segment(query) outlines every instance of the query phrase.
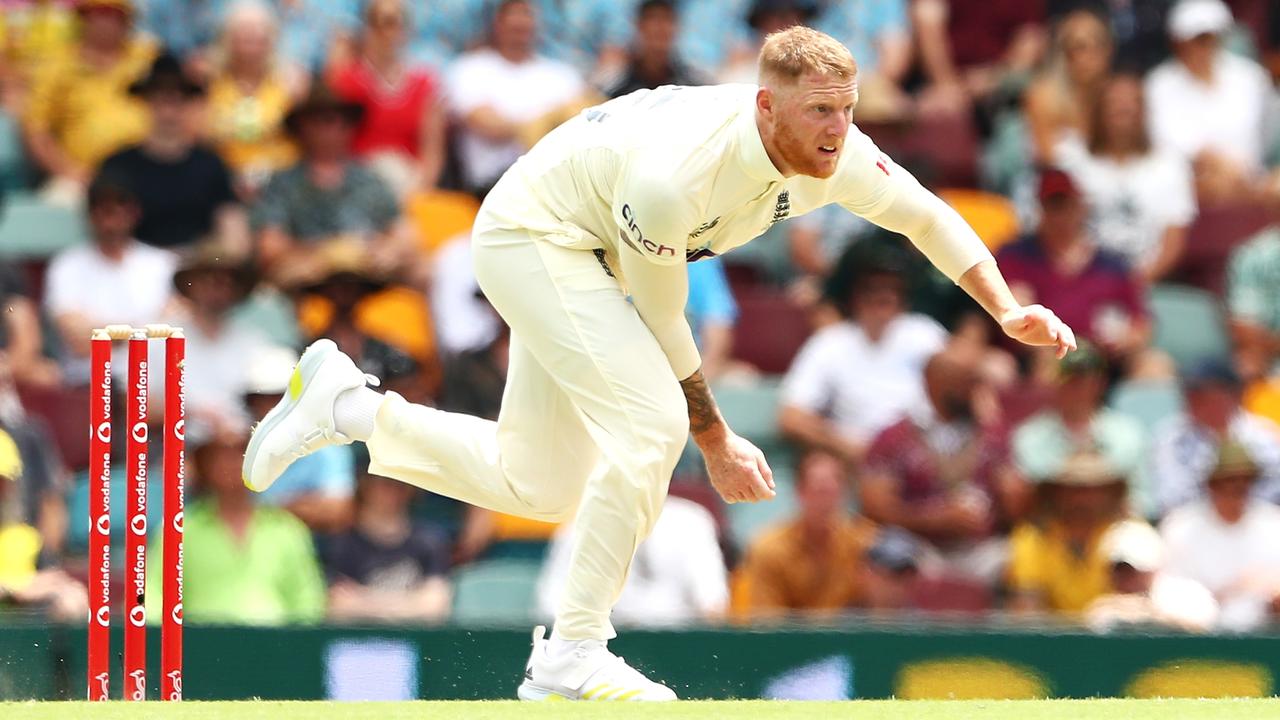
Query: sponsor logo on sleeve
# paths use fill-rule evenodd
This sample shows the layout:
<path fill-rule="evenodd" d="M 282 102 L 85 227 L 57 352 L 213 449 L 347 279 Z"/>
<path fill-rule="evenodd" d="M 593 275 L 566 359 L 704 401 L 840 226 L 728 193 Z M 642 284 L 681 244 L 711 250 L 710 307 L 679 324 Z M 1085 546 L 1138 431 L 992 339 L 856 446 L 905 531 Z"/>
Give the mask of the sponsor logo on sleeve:
<path fill-rule="evenodd" d="M 646 237 L 638 225 L 634 212 L 628 204 L 624 204 L 622 208 L 622 217 L 634 238 L 628 238 L 626 233 L 620 230 L 620 239 L 629 247 L 640 254 L 647 254 L 658 257 L 676 257 L 676 248 L 657 243 Z"/>

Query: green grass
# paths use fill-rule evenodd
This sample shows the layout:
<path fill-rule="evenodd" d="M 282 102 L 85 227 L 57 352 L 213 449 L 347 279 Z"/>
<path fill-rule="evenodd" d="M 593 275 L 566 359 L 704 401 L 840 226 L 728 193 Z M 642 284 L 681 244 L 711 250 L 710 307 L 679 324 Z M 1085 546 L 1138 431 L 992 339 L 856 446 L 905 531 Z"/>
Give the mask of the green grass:
<path fill-rule="evenodd" d="M 678 720 L 794 719 L 941 720 L 1131 720 L 1186 718 L 1198 720 L 1280 718 L 1280 700 L 1098 700 L 992 701 L 860 701 L 841 703 L 746 701 L 731 702 L 687 701 L 666 705 L 591 703 L 435 702 L 365 703 L 299 702 L 188 702 L 177 704 L 148 703 L 142 706 L 120 702 L 101 704 L 54 702 L 0 703 L 0 717 L 30 720 L 146 720 L 150 718 L 264 720 L 290 720 L 338 718 L 345 720 L 507 720 L 554 720 L 580 718 L 627 720 L 635 718 L 658 718 Z"/>

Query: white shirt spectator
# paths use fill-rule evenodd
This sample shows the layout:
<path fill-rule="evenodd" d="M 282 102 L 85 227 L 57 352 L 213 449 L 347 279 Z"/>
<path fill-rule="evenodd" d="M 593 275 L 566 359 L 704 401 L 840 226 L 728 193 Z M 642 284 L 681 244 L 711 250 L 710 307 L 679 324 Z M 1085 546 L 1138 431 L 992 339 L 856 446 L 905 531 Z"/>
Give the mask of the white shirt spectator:
<path fill-rule="evenodd" d="M 270 342 L 258 328 L 242 321 L 230 320 L 225 324 L 221 333 L 216 337 L 205 334 L 199 326 L 191 322 L 182 323 L 186 340 L 186 371 L 189 378 L 199 378 L 199 382 L 188 382 L 186 394 L 189 415 L 212 415 L 226 421 L 242 423 L 248 420 L 243 408 L 244 396 L 248 386 L 248 364 L 245 359 L 257 356 Z"/>
<path fill-rule="evenodd" d="M 848 438 L 865 443 L 909 412 L 927 415 L 929 410 L 923 384 L 923 369 L 929 358 L 943 348 L 948 338 L 946 330 L 928 316 L 906 312 L 890 322 L 879 342 L 872 342 L 860 326 L 850 321 L 841 322 L 822 329 L 807 341 L 798 354 L 784 380 L 781 391 L 783 404 L 829 417 Z"/>
<path fill-rule="evenodd" d="M 451 355 L 486 347 L 497 337 L 501 321 L 484 298 L 477 295 L 480 291 L 472 263 L 471 238 L 468 232 L 451 240 L 435 254 L 435 268 L 431 285 L 431 306 L 433 313 L 437 341 L 444 354 Z"/>
<path fill-rule="evenodd" d="M 1168 421 L 1156 431 L 1149 452 L 1150 469 L 1148 475 L 1153 484 L 1158 505 L 1164 513 L 1204 496 L 1205 483 L 1218 459 L 1219 443 L 1213 435 L 1184 414 Z M 1248 452 L 1261 471 L 1254 488 L 1254 496 L 1274 502 L 1280 501 L 1280 428 L 1271 420 L 1240 410 L 1231 421 L 1228 431 Z"/>
<path fill-rule="evenodd" d="M 539 56 L 522 63 L 511 63 L 494 50 L 486 48 L 467 53 L 460 57 L 449 71 L 446 80 L 447 95 L 455 116 L 464 117 L 476 109 L 487 106 L 508 120 L 518 123 L 530 122 L 582 95 L 585 89 L 585 82 L 570 65 Z M 484 187 L 493 183 L 525 150 L 518 140 L 488 141 L 463 128 L 459 137 L 459 149 L 466 181 L 475 187 Z"/>
<path fill-rule="evenodd" d="M 1219 626 L 1232 630 L 1246 630 L 1258 627 L 1266 620 L 1270 595 L 1263 587 L 1280 579 L 1280 508 L 1260 500 L 1251 501 L 1240 521 L 1234 524 L 1225 524 L 1206 498 L 1173 511 L 1160 526 L 1168 553 L 1167 571 L 1198 581 L 1216 596 L 1220 605 Z"/>
<path fill-rule="evenodd" d="M 1248 171 L 1261 170 L 1264 153 L 1264 137 L 1271 87 L 1267 72 L 1253 61 L 1223 50 L 1215 60 L 1213 84 L 1207 85 L 1192 76 L 1183 64 L 1172 58 L 1153 70 L 1146 80 L 1148 124 L 1153 142 L 1157 147 L 1168 148 L 1189 161 L 1204 150 L 1212 150 L 1224 155 Z"/>
<path fill-rule="evenodd" d="M 651 534 L 638 548 L 621 595 L 612 612 L 612 619 L 619 624 L 646 626 L 678 624 L 721 615 L 728 609 L 728 592 L 727 572 L 711 514 L 699 504 L 679 497 L 669 496 Z M 548 617 L 553 616 L 568 573 L 573 541 L 572 524 L 566 524 L 557 531 L 548 550 L 537 588 L 539 613 Z"/>
<path fill-rule="evenodd" d="M 1163 235 L 1168 228 L 1188 226 L 1193 220 L 1197 211 L 1191 167 L 1186 159 L 1168 150 L 1153 150 L 1146 155 L 1119 162 L 1112 158 L 1090 154 L 1086 146 L 1077 137 L 1060 142 L 1057 149 L 1058 164 L 1073 176 L 1086 198 L 1090 213 L 1090 231 L 1098 245 L 1121 255 L 1133 266 L 1142 266 L 1152 261 L 1159 251 Z"/>

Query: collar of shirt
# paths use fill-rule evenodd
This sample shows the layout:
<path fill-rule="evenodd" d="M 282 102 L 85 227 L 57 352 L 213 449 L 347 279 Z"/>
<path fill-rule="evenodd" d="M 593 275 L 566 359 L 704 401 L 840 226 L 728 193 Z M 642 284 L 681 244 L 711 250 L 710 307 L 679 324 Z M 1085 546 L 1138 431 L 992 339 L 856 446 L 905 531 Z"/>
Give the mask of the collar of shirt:
<path fill-rule="evenodd" d="M 773 164 L 766 151 L 755 120 L 755 94 L 753 93 L 750 100 L 739 114 L 735 121 L 738 138 L 737 147 L 737 160 L 748 176 L 762 182 L 784 182 L 786 179 Z"/>

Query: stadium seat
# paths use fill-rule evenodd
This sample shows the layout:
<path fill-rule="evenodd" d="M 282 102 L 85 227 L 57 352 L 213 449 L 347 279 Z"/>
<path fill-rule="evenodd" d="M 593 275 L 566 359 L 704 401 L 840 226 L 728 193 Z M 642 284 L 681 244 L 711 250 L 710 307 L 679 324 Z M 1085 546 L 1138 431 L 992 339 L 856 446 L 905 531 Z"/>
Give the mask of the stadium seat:
<path fill-rule="evenodd" d="M 535 588 L 541 565 L 541 561 L 524 558 L 507 558 L 481 561 L 457 568 L 454 573 L 454 599 L 452 620 L 463 623 L 522 623 L 530 619 L 535 608 Z"/>
<path fill-rule="evenodd" d="M 46 203 L 33 195 L 24 193 L 8 196 L 0 213 L 0 259 L 12 260 L 50 257 L 63 249 L 85 242 L 88 236 L 82 217 L 73 210 Z"/>
<path fill-rule="evenodd" d="M 729 384 L 714 387 L 714 395 L 723 416 L 736 433 L 758 444 L 775 440 L 778 436 L 777 418 L 780 378 L 764 378 L 749 386 Z"/>
<path fill-rule="evenodd" d="M 1149 302 L 1154 324 L 1153 346 L 1168 353 L 1180 368 L 1203 359 L 1227 359 L 1230 346 L 1222 311 L 1216 298 L 1209 292 L 1198 288 L 1169 284 L 1159 284 L 1150 290 Z"/>
<path fill-rule="evenodd" d="M 739 316 L 734 328 L 733 354 L 736 359 L 749 363 L 767 375 L 785 373 L 794 357 L 812 331 L 807 310 L 792 303 L 782 292 L 759 289 L 742 293 L 736 299 L 739 306 Z"/>
<path fill-rule="evenodd" d="M 1188 230 L 1186 249 L 1176 272 L 1177 277 L 1184 282 L 1220 295 L 1225 283 L 1225 269 L 1233 250 L 1250 237 L 1268 225 L 1269 219 L 1267 211 L 1261 206 L 1249 204 L 1201 208 L 1199 214 Z"/>
<path fill-rule="evenodd" d="M 1117 385 L 1112 393 L 1109 404 L 1116 411 L 1138 420 L 1143 426 L 1149 436 L 1161 422 L 1182 412 L 1184 405 L 1182 396 L 1176 383 L 1155 381 L 1124 381 Z"/>
<path fill-rule="evenodd" d="M 470 230 L 479 208 L 479 202 L 469 194 L 450 191 L 434 191 L 411 196 L 406 202 L 405 213 L 418 233 L 419 245 L 424 252 L 433 253 L 454 237 Z"/>
<path fill-rule="evenodd" d="M 929 186 L 956 187 L 977 187 L 978 137 L 971 117 L 966 114 L 919 119 L 908 122 L 878 123 L 860 123 L 859 128 L 900 165 L 910 170 Z"/>
<path fill-rule="evenodd" d="M 936 193 L 965 219 L 992 252 L 996 251 L 1017 237 L 1019 230 L 1019 222 L 1014 204 L 1011 200 L 995 193 L 969 189 L 942 189 Z"/>
<path fill-rule="evenodd" d="M 911 603 L 916 609 L 929 613 L 959 613 L 974 614 L 989 611 L 992 606 L 992 594 L 989 588 L 980 583 L 963 579 L 947 577 L 921 578 L 911 589 Z"/>

